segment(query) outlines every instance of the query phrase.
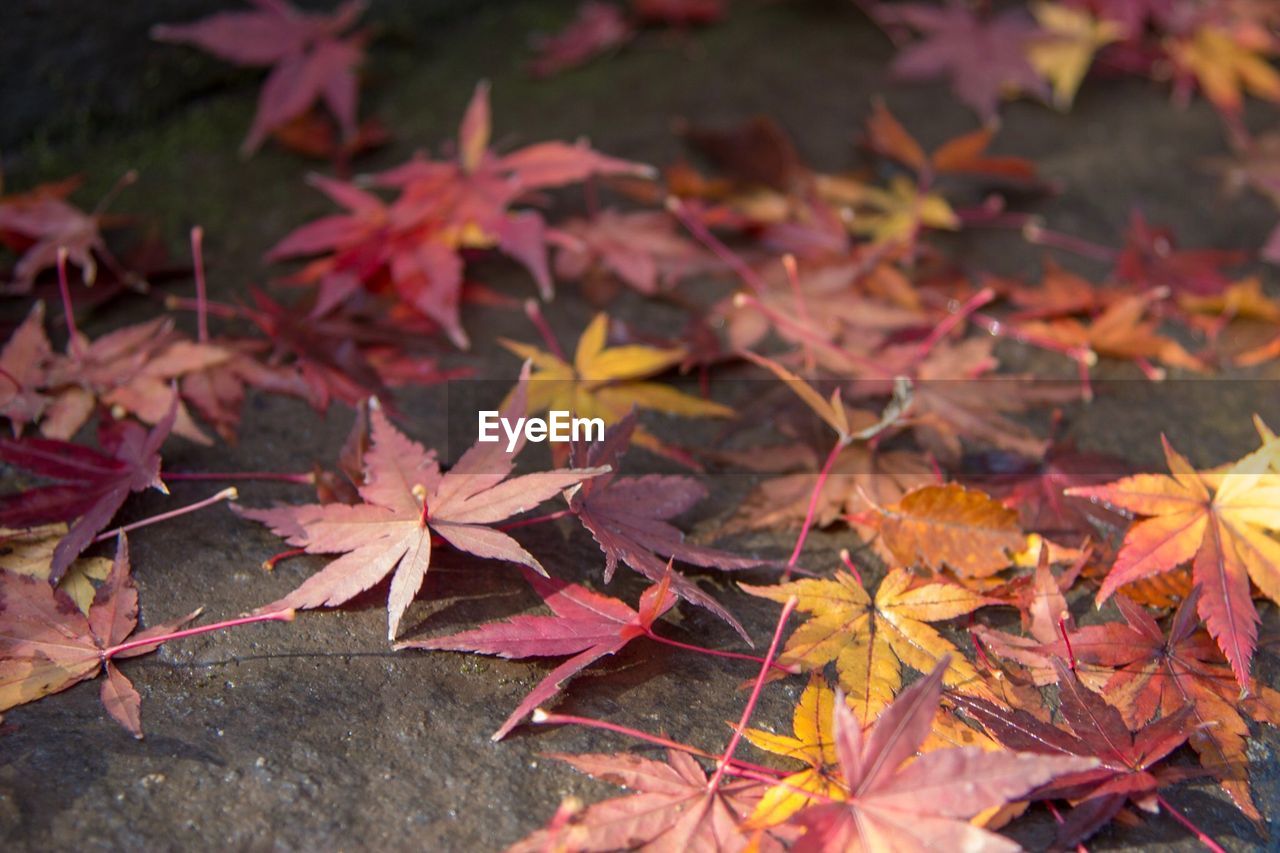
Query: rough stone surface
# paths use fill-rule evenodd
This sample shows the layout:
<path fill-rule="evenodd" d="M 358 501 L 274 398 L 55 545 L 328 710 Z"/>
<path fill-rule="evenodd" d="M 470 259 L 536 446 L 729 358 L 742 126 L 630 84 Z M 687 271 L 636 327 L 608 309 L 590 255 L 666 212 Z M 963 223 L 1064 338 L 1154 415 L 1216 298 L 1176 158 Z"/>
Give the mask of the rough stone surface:
<path fill-rule="evenodd" d="M 0 838 L 6 849 L 477 849 L 509 844 L 542 823 L 566 793 L 594 799 L 613 791 L 539 756 L 547 752 L 626 749 L 625 740 L 580 730 L 519 731 L 497 746 L 488 737 L 549 666 L 446 653 L 394 653 L 385 644 L 384 589 L 340 609 L 179 643 L 123 666 L 142 694 L 146 740 L 137 742 L 102 713 L 95 685 L 84 685 L 9 713 L 0 743 Z M 663 164 L 678 154 L 674 118 L 726 125 L 758 112 L 776 116 L 816 167 L 833 171 L 856 163 L 854 144 L 874 93 L 885 93 L 894 111 L 929 145 L 973 127 L 975 119 L 940 86 L 895 86 L 884 75 L 890 46 L 848 2 L 739 3 L 723 26 L 686 34 L 648 34 L 624 53 L 549 82 L 530 81 L 522 72 L 529 32 L 556 27 L 572 13 L 565 3 L 387 3 L 376 3 L 366 20 L 379 23 L 364 104 L 396 133 L 395 145 L 360 165 L 372 169 L 449 138 L 477 79 L 492 79 L 496 138 L 501 146 L 585 134 L 610 154 Z M 80 171 L 88 180 L 78 198 L 88 206 L 128 168 L 142 175 L 113 208 L 156 223 L 178 254 L 191 224 L 205 226 L 213 296 L 227 299 L 270 276 L 261 253 L 289 229 L 327 210 L 327 201 L 301 183 L 308 164 L 271 148 L 242 163 L 236 149 L 252 115 L 258 76 L 144 37 L 153 22 L 193 18 L 223 3 L 164 0 L 88 6 L 68 0 L 9 0 L 0 11 L 0 110 L 6 181 L 13 190 Z M 1257 247 L 1275 216 L 1255 199 L 1226 200 L 1200 163 L 1226 150 L 1220 124 L 1202 102 L 1177 111 L 1161 88 L 1138 81 L 1090 81 L 1069 116 L 1024 102 L 1007 107 L 998 150 L 1032 157 L 1066 189 L 1056 198 L 1025 201 L 1061 230 L 1109 242 L 1137 205 L 1191 246 Z M 220 509 L 138 533 L 131 542 L 145 621 L 158 621 L 203 605 L 209 618 L 231 617 L 281 595 L 323 563 L 304 557 L 265 575 L 258 565 L 281 546 L 269 533 Z M 717 750 L 740 711 L 750 669 L 640 642 L 574 681 L 559 709 L 609 719 Z M 1084 445 L 1155 467 L 1161 430 L 1201 465 L 1231 459 L 1249 447 L 1254 409 L 1280 423 L 1275 385 L 1207 382 L 1169 394 L 1105 398 L 1071 416 L 1071 432 Z M 319 418 L 295 401 L 253 396 L 238 447 L 203 449 L 174 441 L 165 459 L 171 470 L 304 470 L 335 455 L 351 419 L 341 408 Z M 443 554 L 406 621 L 409 634 L 446 632 L 527 609 L 535 603 L 511 569 Z M 1208 782 L 1176 788 L 1168 797 L 1230 850 L 1264 849 L 1267 843 Z M 600 554 L 584 531 L 547 525 L 522 531 L 520 538 L 555 574 L 599 582 Z M 519 313 L 469 308 L 465 319 L 476 349 L 449 360 L 508 381 L 517 364 L 493 343 L 499 334 L 534 339 Z M 1011 236 L 985 232 L 954 240 L 962 257 L 1000 272 L 1032 273 L 1039 255 Z M 443 388 L 402 393 L 405 429 L 418 440 L 436 444 L 463 419 L 447 411 Z M 1192 850 L 1199 845 L 1172 820 L 1156 817 L 1135 828 L 1105 830 L 1090 848 Z M 1275 836 L 1280 787 L 1277 732 L 1259 730 L 1252 745 L 1254 794 Z M 712 475 L 713 497 L 686 523 L 704 531 L 729 514 L 750 484 L 749 477 Z M 706 615 L 684 607 L 664 630 L 681 640 L 737 648 L 735 635 Z M 777 608 L 705 578 L 763 644 Z M 208 485 L 175 482 L 172 501 L 151 493 L 128 502 L 124 522 L 210 493 Z M 549 316 L 568 341 L 595 310 L 565 286 Z M 475 276 L 513 296 L 533 295 L 526 274 L 503 261 L 478 265 Z M 756 722 L 786 729 L 799 683 L 766 690 Z M 624 297 L 615 309 L 640 328 L 663 331 L 671 310 Z M 837 532 L 814 534 L 805 563 L 826 569 L 851 537 Z M 759 556 L 786 557 L 790 540 L 760 534 L 720 543 Z M 297 487 L 245 484 L 241 495 L 249 505 L 308 498 Z M 1013 833 L 1032 850 L 1049 843 L 1053 820 L 1036 810 Z M 97 319 L 93 332 L 146 314 L 137 302 Z M 623 569 L 608 591 L 632 601 L 642 586 Z M 1263 650 L 1256 665 L 1276 685 L 1276 660 Z M 636 452 L 629 462 L 656 470 L 666 466 Z M 1278 628 L 1272 607 L 1263 629 Z"/>

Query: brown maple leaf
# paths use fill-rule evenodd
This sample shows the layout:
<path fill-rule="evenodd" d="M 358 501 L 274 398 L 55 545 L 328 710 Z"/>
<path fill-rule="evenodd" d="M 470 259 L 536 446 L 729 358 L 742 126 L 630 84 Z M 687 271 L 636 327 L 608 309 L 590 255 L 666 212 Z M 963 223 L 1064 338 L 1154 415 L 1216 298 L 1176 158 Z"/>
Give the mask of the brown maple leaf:
<path fill-rule="evenodd" d="M 1010 566 L 1012 555 L 1025 549 L 1027 542 L 1018 521 L 1017 513 L 984 493 L 955 483 L 923 486 L 906 493 L 895 505 L 875 507 L 861 515 L 861 521 L 884 536 L 886 546 L 899 563 L 910 565 L 921 564 L 936 572 L 948 567 L 965 577 L 985 577 Z"/>
<path fill-rule="evenodd" d="M 149 644 L 140 641 L 169 634 L 199 615 L 199 610 L 180 618 L 142 631 L 126 643 L 137 625 L 139 597 L 131 576 L 127 543 L 122 534 L 111 571 L 84 615 L 63 590 L 52 588 L 45 581 L 0 570 L 0 711 L 30 702 L 106 672 L 101 691 L 102 702 L 109 714 L 135 736 L 141 738 L 140 695 L 112 660 L 154 652 L 160 642 Z"/>

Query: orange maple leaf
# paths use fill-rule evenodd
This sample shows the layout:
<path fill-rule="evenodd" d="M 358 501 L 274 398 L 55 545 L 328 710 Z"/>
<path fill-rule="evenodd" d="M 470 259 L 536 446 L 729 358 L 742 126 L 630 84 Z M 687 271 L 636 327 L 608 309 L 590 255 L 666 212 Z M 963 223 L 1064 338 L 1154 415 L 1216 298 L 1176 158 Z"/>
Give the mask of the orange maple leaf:
<path fill-rule="evenodd" d="M 1280 530 L 1280 475 L 1272 470 L 1280 445 L 1274 438 L 1221 473 L 1199 472 L 1162 437 L 1170 475 L 1140 474 L 1101 486 L 1070 489 L 1066 493 L 1102 501 L 1112 506 L 1147 517 L 1130 527 L 1115 562 L 1097 595 L 1100 604 L 1122 585 L 1191 563 L 1193 580 L 1200 591 L 1199 614 L 1226 656 L 1241 686 L 1248 685 L 1251 660 L 1256 646 L 1259 617 L 1250 596 L 1250 578 L 1271 599 L 1280 603 L 1280 544 L 1266 532 Z"/>

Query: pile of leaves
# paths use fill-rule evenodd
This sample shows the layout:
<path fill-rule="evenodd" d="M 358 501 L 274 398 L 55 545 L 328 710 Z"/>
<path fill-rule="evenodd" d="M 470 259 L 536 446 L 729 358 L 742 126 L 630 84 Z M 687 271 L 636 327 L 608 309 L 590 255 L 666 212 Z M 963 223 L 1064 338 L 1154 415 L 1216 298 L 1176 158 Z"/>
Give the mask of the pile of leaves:
<path fill-rule="evenodd" d="M 208 300 L 200 229 L 192 234 L 195 299 L 167 296 L 152 319 L 89 338 L 76 323 L 105 303 L 88 288 L 106 269 L 117 289 L 154 295 L 149 264 L 131 270 L 108 246 L 106 217 L 74 206 L 72 180 L 0 197 L 0 240 L 13 254 L 7 293 L 27 302 L 0 353 L 0 412 L 12 429 L 0 446 L 14 486 L 0 501 L 0 711 L 38 699 L 101 673 L 107 713 L 141 738 L 141 698 L 116 662 L 192 634 L 338 606 L 370 591 L 387 598 L 388 640 L 398 649 L 561 660 L 497 726 L 495 741 L 530 723 L 599 726 L 667 749 L 665 760 L 631 751 L 555 757 L 631 793 L 587 806 L 568 799 L 547 825 L 512 849 L 1017 849 L 999 830 L 1042 802 L 1056 818 L 1058 847 L 1079 846 L 1108 824 L 1166 814 L 1218 850 L 1162 791 L 1205 775 L 1264 833 L 1248 774 L 1250 724 L 1280 725 L 1280 692 L 1257 678 L 1263 620 L 1280 602 L 1280 439 L 1256 417 L 1257 447 L 1236 461 L 1199 469 L 1164 438 L 1167 472 L 1141 472 L 1061 436 L 1099 390 L 1097 370 L 1145 379 L 1230 373 L 1280 357 L 1280 303 L 1244 266 L 1278 254 L 1177 248 L 1175 235 L 1136 212 L 1114 247 L 1088 243 L 1008 206 L 1052 189 L 1028 159 L 991 153 L 1000 98 L 1020 92 L 1067 109 L 1088 72 L 1169 74 L 1180 95 L 1197 84 L 1225 117 L 1235 156 L 1216 165 L 1236 184 L 1272 194 L 1273 136 L 1249 137 L 1240 121 L 1242 92 L 1279 102 L 1274 13 L 1261 4 L 1079 0 L 983 13 L 959 2 L 868 5 L 900 47 L 892 69 L 913 80 L 945 76 L 985 124 L 928 152 L 879 99 L 865 120 L 865 170 L 831 175 L 812 168 L 772 120 L 681 131 L 703 166 L 680 160 L 660 170 L 562 140 L 494 150 L 488 84 L 477 85 L 452 148 L 374 174 L 308 179 L 344 211 L 299 225 L 268 253 L 267 262 L 303 261 L 283 278 L 289 298 L 246 284 L 236 304 Z M 324 567 L 253 615 L 183 631 L 196 613 L 141 631 L 124 530 L 107 530 L 132 493 L 218 474 L 165 470 L 168 442 L 234 442 L 248 394 L 291 394 L 323 413 L 335 402 L 358 413 L 336 464 L 310 473 L 240 472 L 228 480 L 279 479 L 313 490 L 314 500 L 233 509 Z M 317 101 L 332 113 L 339 170 L 362 148 L 355 93 L 368 34 L 354 31 L 361 3 L 322 16 L 262 0 L 252 9 L 154 29 L 157 39 L 191 44 L 239 64 L 272 66 L 244 151 L 273 135 L 296 142 Z M 720 753 L 552 709 L 575 675 L 633 643 L 662 643 L 759 668 L 752 694 Z M 603 438 L 552 448 L 550 464 L 517 472 L 527 439 L 477 444 L 449 460 L 399 411 L 391 389 L 462 376 L 451 350 L 472 344 L 464 323 L 471 304 L 524 312 L 541 341 L 498 340 L 514 383 L 500 407 L 507 422 L 558 410 L 607 424 Z M 510 563 L 548 609 L 442 636 L 402 636 L 401 626 L 442 547 L 469 562 Z M 495 250 L 525 269 L 545 302 L 566 282 L 602 308 L 626 290 L 687 317 L 659 332 L 625 323 L 625 309 L 595 314 L 568 355 L 538 306 L 467 280 L 470 261 Z M 723 2 L 588 3 L 568 31 L 543 43 L 537 74 L 559 71 L 631 39 L 641 24 L 704 24 L 723 15 Z M 936 232 L 1011 227 L 1029 242 L 1105 264 L 1097 281 L 1047 259 L 1039 281 L 1013 280 L 962 264 Z M 714 493 L 706 470 L 751 470 L 755 488 L 707 537 L 771 528 L 795 537 L 789 554 L 747 553 L 690 540 L 677 522 Z M 665 635 L 664 620 L 677 608 L 700 607 L 754 643 L 734 609 L 741 593 L 782 605 L 765 655 L 684 644 Z M 564 519 L 600 546 L 599 579 L 554 577 L 514 531 Z M 748 725 L 767 684 L 806 677 L 789 736 Z M 655 414 L 707 421 L 724 439 L 717 447 L 674 445 Z M 848 542 L 838 565 L 814 561 L 805 541 L 819 527 Z M 635 603 L 602 592 L 621 563 L 649 584 Z M 1047 353 L 1040 376 L 1003 367 L 1008 351 Z M 562 189 L 586 183 L 586 214 L 564 214 Z M 735 757 L 742 740 L 764 751 L 764 765 Z M 233 488 L 153 521 L 238 496 Z M 685 473 L 643 473 L 654 454 Z M 114 562 L 95 552 L 109 538 L 118 541 Z M 50 293 L 61 303 L 61 324 L 48 317 Z"/>

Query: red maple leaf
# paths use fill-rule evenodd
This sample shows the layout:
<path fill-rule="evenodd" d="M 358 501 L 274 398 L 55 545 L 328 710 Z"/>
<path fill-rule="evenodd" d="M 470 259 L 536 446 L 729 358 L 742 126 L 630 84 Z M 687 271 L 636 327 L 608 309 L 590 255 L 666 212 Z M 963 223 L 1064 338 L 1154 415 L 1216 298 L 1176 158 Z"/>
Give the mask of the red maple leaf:
<path fill-rule="evenodd" d="M 594 175 L 652 175 L 650 167 L 601 155 L 584 143 L 543 142 L 501 156 L 489 148 L 491 125 L 487 83 L 479 84 L 460 126 L 456 158 L 435 161 L 424 156 L 374 177 L 374 185 L 398 191 L 398 197 L 389 205 L 373 194 L 337 181 L 316 181 L 322 190 L 351 211 L 350 215 L 325 218 L 296 230 L 270 252 L 269 257 L 277 259 L 324 254 L 295 277 L 300 281 L 319 284 L 322 304 L 334 305 L 361 287 L 391 291 L 398 299 L 438 323 L 460 348 L 470 345 L 459 316 L 464 249 L 497 249 L 529 269 L 545 298 L 551 295 L 552 284 L 547 261 L 547 226 L 540 212 L 510 209 L 531 192 L 580 182 Z"/>
<path fill-rule="evenodd" d="M 739 825 L 752 813 L 765 787 L 756 781 L 737 780 L 712 787 L 704 770 L 690 754 L 670 748 L 665 762 L 629 754 L 550 754 L 555 758 L 595 778 L 625 787 L 633 793 L 595 803 L 571 818 L 565 828 L 540 830 L 510 848 L 509 853 L 533 853 L 555 848 L 588 851 L 632 850 L 673 851 L 724 851 L 734 853 L 747 849 L 748 837 L 740 832 Z M 562 839 L 568 843 L 562 848 L 556 844 Z"/>
<path fill-rule="evenodd" d="M 100 430 L 101 451 L 68 442 L 36 438 L 16 439 L 0 438 L 0 460 L 55 481 L 51 484 L 0 497 L 0 527 L 23 528 L 63 521 L 74 521 L 55 548 L 50 569 L 50 583 L 56 583 L 74 560 L 107 525 L 131 492 L 153 488 L 168 491 L 161 479 L 159 450 L 174 423 L 176 409 L 172 409 L 150 432 L 133 422 L 123 421 L 105 424 Z"/>
<path fill-rule="evenodd" d="M 605 53 L 612 51 L 631 40 L 636 31 L 619 6 L 595 0 L 588 0 L 578 8 L 575 18 L 561 31 L 553 35 L 536 36 L 532 41 L 537 55 L 528 65 L 534 77 L 546 77 L 580 66 Z"/>
<path fill-rule="evenodd" d="M 358 137 L 357 116 L 358 82 L 355 70 L 364 57 L 363 35 L 342 35 L 350 30 L 364 10 L 365 0 L 349 0 L 331 14 L 304 13 L 282 0 L 250 0 L 258 9 L 246 12 L 222 12 L 191 24 L 156 25 L 150 33 L 158 41 L 190 44 L 237 65 L 273 67 L 262 88 L 254 121 L 242 147 L 242 154 L 252 154 L 270 133 L 307 113 L 316 102 L 323 101 L 338 122 L 344 141 L 349 142 Z"/>
<path fill-rule="evenodd" d="M 950 0 L 945 6 L 935 6 L 918 3 L 878 4 L 873 11 L 877 21 L 889 25 L 902 24 L 921 33 L 922 40 L 899 50 L 890 69 L 896 77 L 912 80 L 927 80 L 945 76 L 950 77 L 955 94 L 988 122 L 996 120 L 999 98 L 1010 93 L 1027 93 L 1047 100 L 1048 86 L 1028 60 L 1026 48 L 1039 30 L 1022 9 L 1011 9 L 989 19 L 983 19 L 957 0 Z"/>
<path fill-rule="evenodd" d="M 377 397 L 389 407 L 392 385 L 429 384 L 465 374 L 467 370 L 439 370 L 434 359 L 401 352 L 411 338 L 434 330 L 425 319 L 416 324 L 402 319 L 372 321 L 348 311 L 308 312 L 276 301 L 261 291 L 253 290 L 254 307 L 245 312 L 271 342 L 273 351 L 263 362 L 274 373 L 251 383 L 269 390 L 283 390 L 303 396 L 317 411 L 326 411 L 333 399 L 355 408 L 368 397 Z M 296 383 L 286 376 L 291 370 L 299 377 Z"/>
<path fill-rule="evenodd" d="M 1200 296 L 1220 294 L 1230 286 L 1232 280 L 1223 272 L 1223 268 L 1238 265 L 1246 260 L 1245 252 L 1213 249 L 1182 250 L 1178 249 L 1171 229 L 1150 226 L 1140 211 L 1133 210 L 1123 249 L 1117 261 L 1114 276 L 1138 289 L 1166 288 L 1174 296 L 1187 294 Z"/>
<path fill-rule="evenodd" d="M 1188 740 L 1192 730 L 1191 708 L 1185 707 L 1132 734 L 1118 710 L 1087 688 L 1060 659 L 1054 659 L 1060 698 L 1059 710 L 1070 731 L 1053 726 L 1018 708 L 1001 708 L 984 700 L 958 694 L 948 698 L 981 724 L 998 741 L 1010 749 L 1048 755 L 1095 757 L 1101 762 L 1097 768 L 1061 777 L 1035 791 L 1036 799 L 1070 799 L 1072 809 L 1058 827 L 1056 843 L 1065 849 L 1081 843 L 1109 823 L 1130 800 L 1150 812 L 1157 808 L 1159 787 L 1186 774 L 1155 774 L 1151 768 Z"/>
<path fill-rule="evenodd" d="M 261 610 L 304 609 L 339 605 L 392 575 L 388 604 L 389 639 L 394 640 L 401 618 L 422 585 L 431 560 L 433 535 L 457 549 L 484 558 L 511 561 L 545 574 L 539 562 L 508 534 L 489 526 L 530 508 L 568 488 L 607 469 L 560 469 L 507 479 L 524 444 L 523 434 L 509 453 L 500 442 L 476 443 L 446 472 L 442 472 L 435 454 L 398 432 L 379 407 L 372 412 L 372 446 L 363 458 L 364 480 L 359 489 L 363 504 L 322 504 L 239 510 L 244 516 L 263 523 L 309 554 L 342 554 L 289 594 Z M 501 416 L 513 422 L 524 414 L 527 366 L 515 394 Z"/>
<path fill-rule="evenodd" d="M 1254 822 L 1262 818 L 1250 795 L 1246 748 L 1250 731 L 1245 715 L 1280 726 L 1280 693 L 1254 680 L 1249 683 L 1250 698 L 1242 700 L 1238 682 L 1213 639 L 1198 626 L 1196 615 L 1200 591 L 1195 588 L 1174 613 L 1167 635 L 1144 608 L 1121 593 L 1112 598 L 1125 621 L 1085 626 L 1068 634 L 1069 643 L 1060 639 L 1041 648 L 1044 654 L 1075 656 L 1081 672 L 1102 667 L 1096 674 L 1104 694 L 1113 700 L 1129 726 L 1137 731 L 1159 717 L 1169 717 L 1189 708 L 1194 728 L 1189 740 L 1207 770 L 1216 776 L 1233 802 Z"/>
<path fill-rule="evenodd" d="M 43 384 L 53 398 L 40 425 L 43 435 L 67 441 L 90 419 L 96 405 L 108 407 L 116 418 L 131 414 L 148 424 L 158 424 L 172 408 L 175 412 L 173 432 L 198 443 L 211 443 L 184 406 L 174 382 L 190 372 L 203 370 L 227 360 L 228 353 L 216 347 L 188 340 L 174 329 L 174 319 L 168 316 L 113 330 L 92 341 L 74 329 L 65 354 L 52 357 Z"/>
<path fill-rule="evenodd" d="M 678 572 L 671 570 L 668 560 L 677 560 L 704 567 L 731 570 L 759 567 L 762 561 L 687 543 L 682 532 L 668 521 L 690 509 L 707 495 L 707 489 L 691 476 L 654 474 L 638 477 L 618 477 L 619 460 L 628 447 L 636 422 L 634 411 L 607 431 L 603 441 L 594 444 L 576 443 L 571 452 L 571 464 L 583 468 L 609 467 L 610 472 L 585 482 L 569 495 L 570 510 L 591 533 L 605 554 L 604 581 L 609 582 L 620 560 L 653 582 L 669 582 L 673 593 L 720 616 L 750 643 L 744 628 L 722 605 Z"/>
<path fill-rule="evenodd" d="M 0 197 L 0 242 L 22 255 L 13 271 L 13 280 L 4 288 L 7 292 L 21 294 L 30 292 L 38 274 L 56 265 L 59 249 L 66 249 L 69 262 L 79 267 L 85 285 L 92 284 L 98 275 L 98 256 L 109 262 L 113 261 L 101 234 L 102 217 L 98 212 L 86 213 L 66 199 L 81 184 L 78 176 L 60 182 L 42 185 L 22 194 Z"/>
<path fill-rule="evenodd" d="M 25 320 L 8 339 L 0 353 L 0 415 L 9 419 L 15 436 L 19 436 L 27 425 L 40 420 L 50 399 L 41 392 L 49 365 L 53 357 L 53 351 L 44 329 L 44 302 L 35 302 Z"/>
<path fill-rule="evenodd" d="M 512 658 L 573 656 L 555 668 L 532 690 L 492 736 L 493 741 L 503 738 L 528 715 L 557 695 L 565 682 L 600 658 L 617 653 L 632 640 L 648 634 L 654 622 L 673 606 L 675 599 L 666 580 L 651 587 L 642 594 L 637 612 L 618 599 L 596 593 L 580 585 L 538 575 L 526 569 L 522 573 L 555 616 L 523 615 L 452 635 L 397 643 L 396 648 L 467 651 Z"/>
<path fill-rule="evenodd" d="M 642 294 L 650 296 L 671 288 L 682 279 L 710 269 L 715 264 L 698 247 L 680 234 L 676 223 L 667 213 L 659 211 L 622 212 L 607 208 L 589 220 L 574 220 L 561 226 L 562 233 L 573 240 L 563 240 L 556 253 L 555 268 L 557 278 L 569 280 L 582 279 L 605 271 Z"/>
<path fill-rule="evenodd" d="M 1071 440 L 1051 443 L 1040 458 L 1034 459 L 1000 451 L 967 455 L 963 461 L 966 481 L 978 486 L 1010 507 L 1018 510 L 1021 525 L 1027 530 L 1055 537 L 1065 535 L 1088 536 L 1093 534 L 1096 526 L 1114 527 L 1122 520 L 1104 507 L 1087 499 L 1064 494 L 1066 489 L 1081 486 L 1100 485 L 1130 470 L 1123 460 L 1101 453 L 1079 450 Z"/>

